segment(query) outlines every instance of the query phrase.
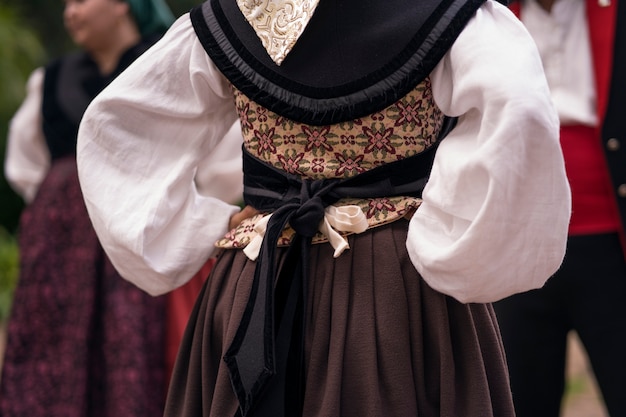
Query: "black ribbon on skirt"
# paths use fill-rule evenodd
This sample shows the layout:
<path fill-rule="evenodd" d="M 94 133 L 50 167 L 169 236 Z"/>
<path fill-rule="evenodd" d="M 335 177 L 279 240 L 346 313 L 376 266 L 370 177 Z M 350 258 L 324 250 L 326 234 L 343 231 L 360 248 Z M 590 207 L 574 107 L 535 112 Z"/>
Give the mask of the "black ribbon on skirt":
<path fill-rule="evenodd" d="M 243 154 L 244 186 L 244 202 L 263 212 L 273 212 L 268 224 L 257 262 L 250 295 L 243 316 L 233 340 L 224 357 L 240 407 L 237 415 L 244 417 L 295 417 L 301 415 L 304 389 L 303 361 L 305 309 L 307 295 L 307 278 L 310 243 L 324 217 L 324 208 L 343 198 L 377 198 L 397 196 L 409 196 L 420 197 L 431 170 L 435 151 L 434 146 L 419 154 L 381 166 L 347 179 L 303 179 L 280 170 L 254 157 L 244 149 Z M 288 223 L 296 232 L 278 276 L 275 251 L 279 237 Z"/>

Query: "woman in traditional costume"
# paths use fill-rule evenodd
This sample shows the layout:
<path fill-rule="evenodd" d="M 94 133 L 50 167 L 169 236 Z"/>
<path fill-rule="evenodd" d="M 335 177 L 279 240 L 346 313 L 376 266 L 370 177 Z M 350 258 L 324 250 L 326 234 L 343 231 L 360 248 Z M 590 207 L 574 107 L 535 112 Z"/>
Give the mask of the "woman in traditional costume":
<path fill-rule="evenodd" d="M 571 202 L 558 139 L 558 123 L 536 49 L 527 31 L 506 7 L 491 0 L 332 0 L 288 1 L 209 0 L 179 19 L 161 41 L 112 84 L 90 105 L 81 125 L 78 144 L 79 173 L 89 213 L 106 250 L 122 275 L 154 296 L 184 284 L 216 249 L 220 255 L 197 301 L 181 346 L 168 396 L 165 416 L 325 416 L 420 416 L 477 417 L 514 415 L 501 339 L 490 301 L 543 285 L 563 259 Z M 199 193 L 193 180 L 200 161 L 210 157 L 226 130 L 238 117 L 243 131 L 244 210 Z"/>
<path fill-rule="evenodd" d="M 83 50 L 55 60 L 45 67 L 35 70 L 29 79 L 27 97 L 12 120 L 10 127 L 5 168 L 7 178 L 28 204 L 21 217 L 19 230 L 20 274 L 8 327 L 8 337 L 0 387 L 0 414 L 4 417 L 45 416 L 82 417 L 109 416 L 157 417 L 162 415 L 166 391 L 165 348 L 165 297 L 152 297 L 120 277 L 104 253 L 89 219 L 78 182 L 75 149 L 79 122 L 87 106 L 96 95 L 160 37 L 175 19 L 162 0 L 66 0 L 63 17 L 69 36 Z M 136 162 L 126 159 L 129 166 Z"/>

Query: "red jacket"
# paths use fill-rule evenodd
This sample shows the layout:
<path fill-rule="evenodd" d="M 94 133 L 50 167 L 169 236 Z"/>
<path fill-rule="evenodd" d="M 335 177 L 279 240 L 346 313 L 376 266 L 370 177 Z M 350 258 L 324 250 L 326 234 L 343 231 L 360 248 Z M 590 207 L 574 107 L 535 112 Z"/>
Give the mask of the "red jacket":
<path fill-rule="evenodd" d="M 609 204 L 613 205 L 619 219 L 618 226 L 626 254 L 626 231 L 624 227 L 626 223 L 626 82 L 624 78 L 626 74 L 626 7 L 626 0 L 619 5 L 617 0 L 586 0 L 586 8 L 597 98 L 597 115 L 600 122 L 593 134 L 600 142 L 597 148 L 597 158 L 605 168 L 607 189 L 612 191 Z M 519 17 L 523 11 L 519 1 L 514 1 L 509 7 Z M 568 171 L 585 168 L 573 166 L 572 161 L 568 165 L 567 151 L 564 146 Z M 571 222 L 580 221 L 576 217 L 576 204 Z M 591 211 L 583 215 L 591 217 L 593 213 Z M 576 199 L 575 188 L 573 183 L 574 199 Z M 620 25 L 616 24 L 619 19 Z"/>

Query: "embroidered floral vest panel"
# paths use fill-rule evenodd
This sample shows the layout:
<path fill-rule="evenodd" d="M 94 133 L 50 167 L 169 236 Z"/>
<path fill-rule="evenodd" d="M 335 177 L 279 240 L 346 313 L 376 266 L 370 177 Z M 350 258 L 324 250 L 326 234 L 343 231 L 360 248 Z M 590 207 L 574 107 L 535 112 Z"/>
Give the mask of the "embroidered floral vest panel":
<path fill-rule="evenodd" d="M 317 126 L 301 124 L 281 116 L 257 104 L 235 89 L 236 106 L 238 110 L 246 151 L 277 168 L 305 178 L 344 178 L 354 176 L 382 164 L 415 155 L 432 146 L 436 141 L 443 122 L 444 116 L 434 102 L 430 85 L 430 81 L 427 77 L 407 95 L 392 105 L 376 113 L 346 122 L 331 125 Z"/>
<path fill-rule="evenodd" d="M 257 158 L 293 175 L 311 179 L 352 177 L 381 165 L 418 154 L 433 146 L 437 141 L 444 122 L 444 115 L 434 102 L 429 78 L 425 78 L 408 94 L 390 106 L 373 114 L 346 122 L 322 126 L 315 126 L 299 123 L 281 116 L 254 102 L 233 87 L 237 111 L 240 119 L 245 149 Z M 389 223 L 412 213 L 421 203 L 420 199 L 412 197 L 393 197 L 372 199 L 342 199 L 336 205 L 359 205 L 367 217 L 370 228 Z M 254 225 L 263 216 L 256 216 L 244 222 L 217 243 L 218 248 L 244 248 L 254 234 Z M 279 245 L 288 245 L 294 232 L 288 227 L 279 241 Z M 327 241 L 321 233 L 313 239 L 313 243 Z"/>

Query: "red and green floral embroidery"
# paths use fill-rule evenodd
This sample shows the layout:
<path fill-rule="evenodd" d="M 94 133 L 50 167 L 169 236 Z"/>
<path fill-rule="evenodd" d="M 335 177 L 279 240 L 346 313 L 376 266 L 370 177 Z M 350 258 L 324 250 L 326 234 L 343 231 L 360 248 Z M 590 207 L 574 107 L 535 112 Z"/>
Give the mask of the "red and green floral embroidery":
<path fill-rule="evenodd" d="M 425 150 L 435 143 L 443 122 L 444 116 L 433 100 L 429 78 L 427 78 L 402 99 L 383 110 L 362 118 L 327 126 L 315 126 L 305 125 L 278 115 L 253 102 L 237 90 L 233 89 L 237 108 L 241 121 L 245 148 L 255 156 L 279 169 L 304 178 L 349 178 L 381 165 L 412 156 Z M 366 216 L 370 228 L 380 226 L 408 216 L 421 204 L 420 198 L 400 197 L 365 199 L 343 199 L 334 205 L 358 205 Z M 254 225 L 263 215 L 259 215 L 245 221 L 226 235 L 216 245 L 222 248 L 241 248 L 246 246 L 254 235 Z M 289 244 L 295 232 L 287 226 L 279 240 L 279 245 L 284 246 Z M 320 233 L 313 238 L 313 243 L 325 242 L 326 238 Z"/>
<path fill-rule="evenodd" d="M 370 228 L 378 227 L 392 222 L 402 218 L 409 217 L 421 203 L 421 199 L 409 197 L 391 197 L 393 198 L 371 199 L 344 199 L 335 204 L 336 206 L 355 205 L 359 206 L 366 216 Z M 254 231 L 254 225 L 266 214 L 261 214 L 245 220 L 237 227 L 229 232 L 215 244 L 218 248 L 229 249 L 236 249 L 245 247 L 256 234 Z M 288 246 L 293 238 L 295 232 L 290 226 L 286 227 L 278 241 L 278 246 Z M 321 233 L 318 233 L 312 238 L 312 243 L 316 244 L 320 243 L 327 242 L 327 238 Z M 345 236 L 350 233 L 344 233 Z"/>
<path fill-rule="evenodd" d="M 241 119 L 245 146 L 248 151 L 279 169 L 308 178 L 346 178 L 371 169 L 379 165 L 412 156 L 432 146 L 443 123 L 443 115 L 434 102 L 428 77 L 402 99 L 387 108 L 368 116 L 337 124 L 322 126 L 313 126 L 301 124 L 281 116 L 253 102 L 237 90 L 233 89 L 239 115 Z"/>

